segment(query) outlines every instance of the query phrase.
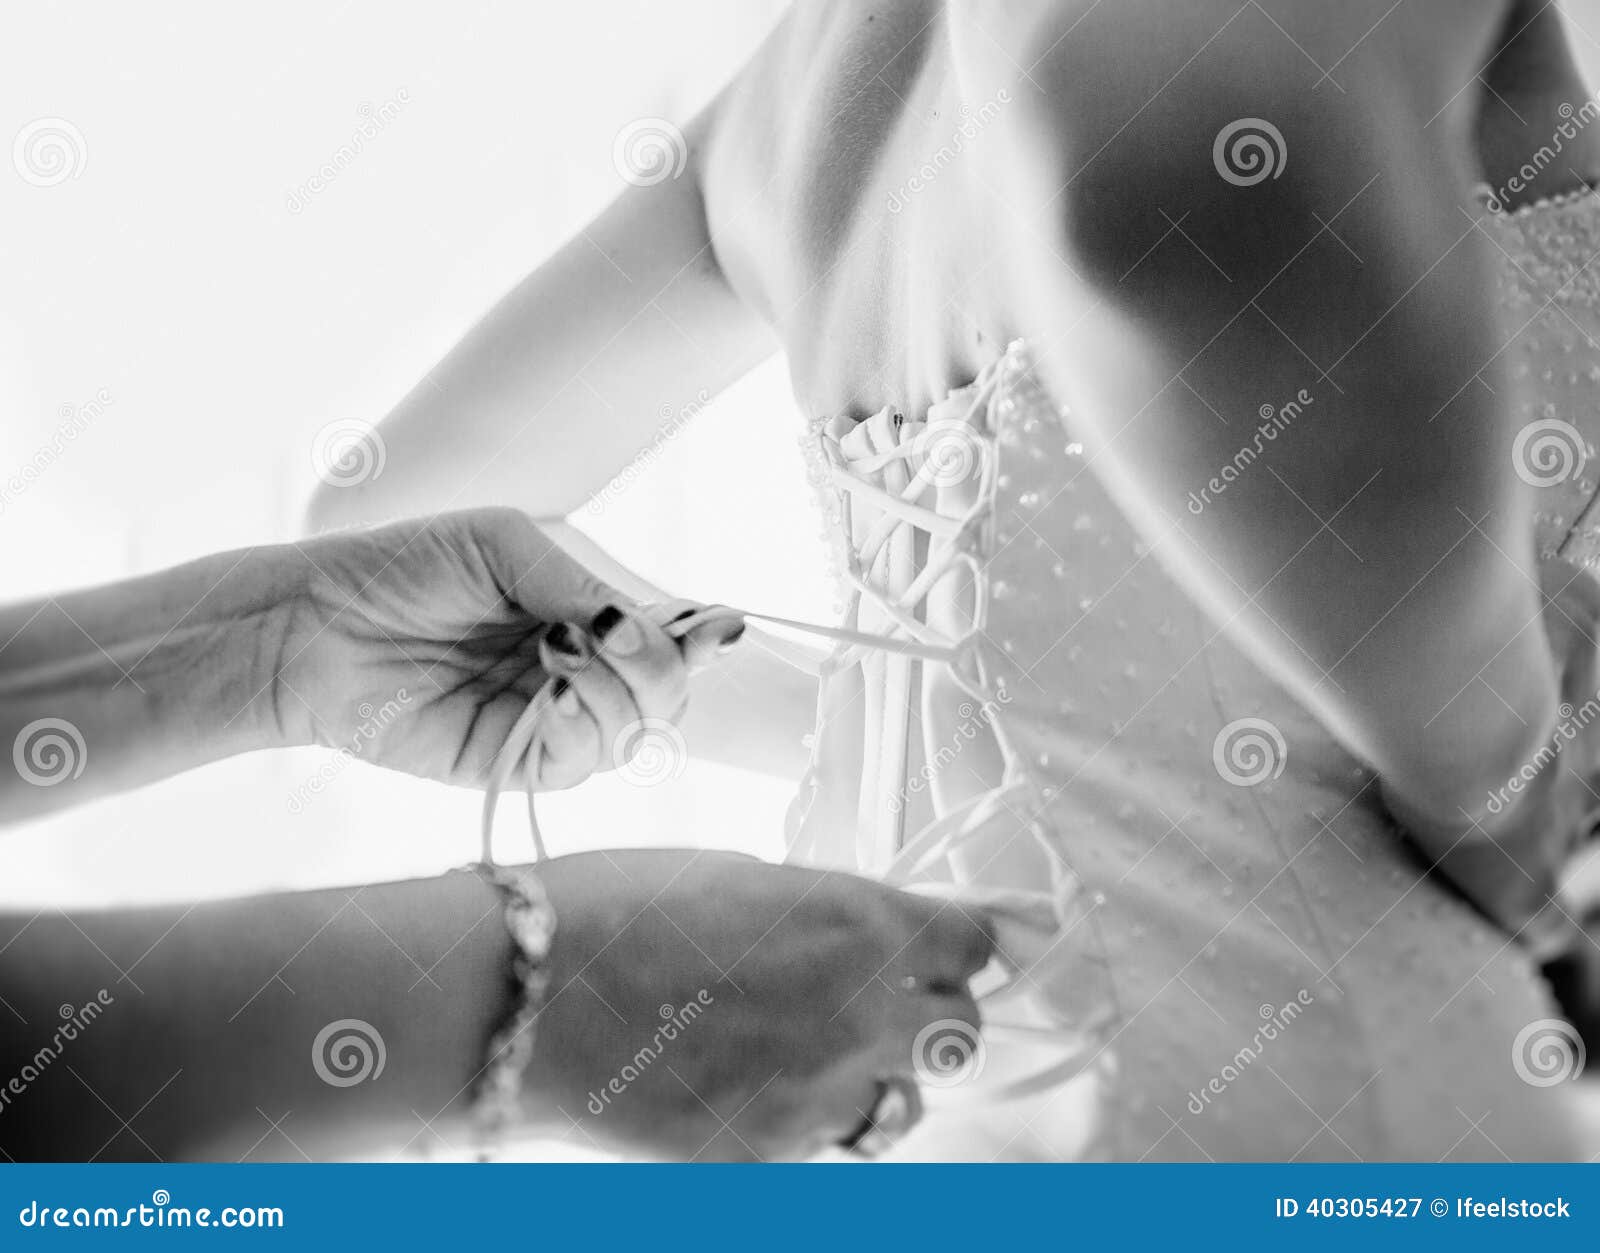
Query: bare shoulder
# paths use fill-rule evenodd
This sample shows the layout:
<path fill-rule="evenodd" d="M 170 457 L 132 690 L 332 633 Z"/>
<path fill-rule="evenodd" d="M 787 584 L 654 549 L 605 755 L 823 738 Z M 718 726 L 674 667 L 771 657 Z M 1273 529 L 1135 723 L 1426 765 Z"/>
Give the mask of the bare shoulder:
<path fill-rule="evenodd" d="M 895 139 L 917 82 L 943 50 L 945 4 L 940 0 L 885 0 L 871 5 L 849 1 L 796 5 L 696 126 L 696 145 L 708 220 L 721 262 L 737 288 L 766 289 L 783 273 L 815 273 L 846 245 L 869 174 Z"/>

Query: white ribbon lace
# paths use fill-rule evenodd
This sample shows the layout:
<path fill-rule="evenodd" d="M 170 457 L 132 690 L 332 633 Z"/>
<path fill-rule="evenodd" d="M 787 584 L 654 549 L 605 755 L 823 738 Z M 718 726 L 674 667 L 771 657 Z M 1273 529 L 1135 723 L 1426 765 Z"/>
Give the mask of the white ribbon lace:
<path fill-rule="evenodd" d="M 881 511 L 851 555 L 844 575 L 853 592 L 849 620 L 859 622 L 862 603 L 871 603 L 889 622 L 883 633 L 815 623 L 717 605 L 661 625 L 675 640 L 710 622 L 762 621 L 835 642 L 824 669 L 831 673 L 857 664 L 873 652 L 947 664 L 966 682 L 978 681 L 976 645 L 987 611 L 987 579 L 977 556 L 957 542 L 983 525 L 992 512 L 996 490 L 995 407 L 1002 390 L 1002 358 L 978 377 L 964 417 L 904 431 L 894 446 L 865 457 L 846 457 L 836 442 L 822 435 L 830 481 L 843 495 Z M 903 843 L 883 873 L 886 883 L 909 890 L 927 889 L 929 873 L 998 816 L 1038 800 L 1035 786 L 1018 776 L 948 811 Z M 984 1034 L 1059 1045 L 1057 1058 L 1020 1078 L 969 1093 L 980 1100 L 1013 1099 L 1063 1083 L 1084 1070 L 1088 1051 L 1083 1030 L 1062 1023 L 1008 1022 L 989 1013 L 992 1002 L 1026 990 L 1030 972 L 1024 962 L 1001 951 L 999 982 L 978 995 L 985 1008 Z M 541 753 L 540 725 L 554 698 L 554 678 L 531 699 L 497 755 L 485 792 L 481 829 L 483 862 L 493 866 L 491 838 L 498 797 L 524 764 L 528 820 L 536 859 L 547 858 L 535 801 Z M 976 501 L 959 516 L 945 515 L 920 502 L 941 478 L 937 452 L 928 444 L 959 421 L 981 456 Z M 963 636 L 953 637 L 916 617 L 916 608 L 935 585 L 960 563 L 970 567 L 977 589 L 971 623 Z M 874 582 L 870 574 L 881 551 L 906 528 L 946 541 L 897 595 Z M 1054 880 L 1048 895 L 1057 937 L 1042 949 L 1047 954 L 1072 925 L 1077 882 L 1059 851 L 1036 820 L 1029 828 L 1050 857 Z M 904 489 L 892 492 L 866 479 L 898 460 L 916 465 Z M 947 1088 L 941 1098 L 959 1094 Z"/>

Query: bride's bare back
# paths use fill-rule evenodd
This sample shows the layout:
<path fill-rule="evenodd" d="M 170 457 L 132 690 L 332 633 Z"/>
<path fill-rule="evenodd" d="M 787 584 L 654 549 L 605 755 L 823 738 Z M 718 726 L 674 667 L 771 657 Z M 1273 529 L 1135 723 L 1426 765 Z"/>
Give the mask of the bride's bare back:
<path fill-rule="evenodd" d="M 800 4 L 700 123 L 698 162 L 716 259 L 735 290 L 779 329 L 803 403 L 817 413 L 873 409 L 888 399 L 915 411 L 970 378 L 1014 336 L 1031 331 L 1010 275 L 1074 269 L 1073 217 L 1095 213 L 1094 198 L 1164 205 L 1176 220 L 1184 214 L 1183 188 L 1159 185 L 1173 155 L 1131 170 L 1134 158 L 1183 143 L 1185 119 L 1242 106 L 1324 127 L 1394 127 L 1408 113 L 1442 157 L 1516 169 L 1553 129 L 1559 105 L 1582 97 L 1553 11 L 1509 3 L 1477 6 L 1466 16 L 1452 0 L 1392 7 L 1381 0 L 1332 6 L 1300 0 L 1240 7 L 1229 0 L 1023 0 L 983 6 L 892 0 L 878 4 Z M 1570 171 L 1552 168 L 1533 196 L 1572 181 Z M 1015 168 L 1047 160 L 1050 178 Z M 1211 139 L 1202 133 L 1197 156 L 1210 163 Z M 1415 97 L 1408 105 L 1393 98 L 1401 84 Z M 1495 56 L 1514 33 L 1516 55 Z M 1135 260 L 1147 244 L 1122 248 Z"/>
<path fill-rule="evenodd" d="M 1559 668 L 1540 629 L 1526 489 L 1510 472 L 1511 413 L 1488 277 L 1491 244 L 1472 230 L 1476 184 L 1504 187 L 1584 99 L 1554 10 L 1527 5 L 1234 3 L 1211 0 L 944 5 L 805 6 L 781 27 L 704 123 L 701 166 L 711 239 L 729 283 L 777 327 L 808 411 L 868 413 L 887 402 L 918 413 L 1021 335 L 1040 345 L 1056 389 L 1100 439 L 1093 467 L 1192 594 L 1355 750 L 1380 767 L 1396 809 L 1437 853 L 1480 826 L 1483 776 L 1510 775 L 1550 732 Z M 1267 405 L 1311 392 L 1319 418 L 1214 510 L 1186 512 L 1182 502 L 1239 448 L 1241 423 Z M 1522 180 L 1513 202 L 1577 185 L 1600 165 L 1581 129 L 1557 161 Z M 1519 926 L 1550 884 L 1544 877 L 1517 902 L 1494 898 L 1508 871 L 1466 858 L 1459 875 L 1485 906 Z M 1542 835 L 1568 828 L 1576 803 L 1544 797 L 1530 806 Z"/>

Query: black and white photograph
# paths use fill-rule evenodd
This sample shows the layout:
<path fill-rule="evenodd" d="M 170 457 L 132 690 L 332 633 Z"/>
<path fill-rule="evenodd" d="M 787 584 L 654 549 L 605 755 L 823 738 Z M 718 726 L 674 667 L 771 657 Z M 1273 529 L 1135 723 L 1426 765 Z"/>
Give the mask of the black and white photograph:
<path fill-rule="evenodd" d="M 11 1164 L 404 1164 L 395 1195 L 492 1164 L 749 1166 L 911 1164 L 1593 1164 L 1600 1147 L 1600 713 L 1600 0 L 767 0 L 241 5 L 12 5 L 0 79 L 0 213 L 0 1190 Z M 1438 1197 L 1434 1216 L 1565 1219 L 1569 1203 L 1475 1177 Z M 0 1224 L 42 1241 L 54 1200 L 5 1192 Z M 529 1173 L 521 1205 L 560 1208 L 558 1176 Z M 168 1182 L 146 1227 L 197 1201 L 194 1184 Z M 249 1208 L 226 1225 L 284 1225 Z"/>

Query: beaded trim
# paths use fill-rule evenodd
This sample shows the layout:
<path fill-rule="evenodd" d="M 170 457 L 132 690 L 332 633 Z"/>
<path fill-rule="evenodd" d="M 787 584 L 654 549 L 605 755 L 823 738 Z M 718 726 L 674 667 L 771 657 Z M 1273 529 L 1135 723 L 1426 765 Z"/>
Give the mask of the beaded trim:
<path fill-rule="evenodd" d="M 486 1060 L 474 1093 L 473 1116 L 487 1136 L 499 1138 L 520 1119 L 523 1079 L 533 1054 L 537 1018 L 545 1004 L 551 978 L 548 962 L 558 920 L 544 887 L 532 867 L 507 868 L 485 863 L 475 869 L 505 895 L 504 921 L 517 949 L 511 968 L 517 988 L 515 1006 L 506 1021 L 491 1035 Z"/>
<path fill-rule="evenodd" d="M 833 467 L 825 451 L 831 419 L 818 417 L 807 420 L 798 441 L 804 463 L 806 480 L 811 490 L 811 502 L 819 524 L 818 536 L 825 555 L 825 571 L 832 594 L 832 610 L 837 615 L 846 614 L 851 599 L 847 573 L 854 557 L 848 539 L 843 533 L 844 503 L 842 494 L 832 479 Z"/>
<path fill-rule="evenodd" d="M 1585 185 L 1565 191 L 1542 196 L 1512 208 L 1496 207 L 1498 198 L 1494 189 L 1486 183 L 1477 183 L 1472 192 L 1492 217 L 1510 219 L 1528 216 L 1543 211 L 1565 208 L 1600 195 L 1600 186 L 1586 179 Z"/>

